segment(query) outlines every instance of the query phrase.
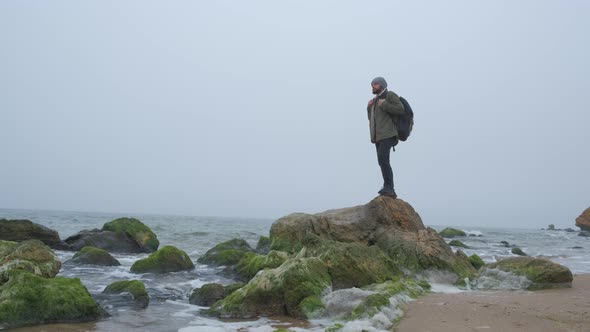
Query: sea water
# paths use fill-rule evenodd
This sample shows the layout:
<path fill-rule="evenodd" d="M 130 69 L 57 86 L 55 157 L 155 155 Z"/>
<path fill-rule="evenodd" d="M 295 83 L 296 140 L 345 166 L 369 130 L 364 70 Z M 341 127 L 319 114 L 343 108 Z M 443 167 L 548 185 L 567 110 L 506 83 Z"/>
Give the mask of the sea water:
<path fill-rule="evenodd" d="M 188 299 L 193 289 L 212 282 L 227 284 L 236 282 L 221 275 L 219 268 L 198 264 L 197 259 L 216 244 L 237 237 L 246 240 L 254 247 L 261 235 L 267 236 L 273 220 L 262 219 L 155 215 L 19 210 L 0 209 L 0 218 L 13 219 L 27 219 L 58 231 L 62 240 L 82 230 L 101 228 L 104 223 L 120 217 L 136 217 L 151 228 L 157 235 L 161 246 L 172 245 L 184 250 L 195 263 L 196 269 L 192 271 L 161 274 L 135 274 L 130 272 L 131 265 L 138 259 L 145 258 L 149 254 L 112 254 L 122 265 L 113 267 L 67 264 L 74 253 L 66 251 L 55 251 L 63 263 L 59 276 L 78 277 L 102 306 L 110 313 L 112 317 L 91 323 L 50 325 L 26 328 L 27 331 L 178 331 L 187 332 L 208 331 L 271 332 L 278 328 L 287 328 L 296 332 L 322 331 L 336 321 L 342 314 L 341 306 L 357 300 L 364 291 L 356 289 L 346 290 L 326 294 L 324 301 L 330 309 L 328 317 L 320 320 L 303 321 L 282 317 L 264 317 L 259 319 L 243 321 L 238 320 L 224 321 L 201 314 L 202 307 L 189 304 Z M 470 236 L 460 238 L 470 249 L 461 249 L 468 255 L 477 254 L 486 262 L 493 262 L 505 257 L 514 257 L 511 251 L 513 245 L 517 246 L 530 256 L 544 257 L 570 268 L 574 274 L 590 273 L 590 238 L 577 236 L 577 232 L 551 231 L 536 229 L 513 229 L 507 228 L 455 227 L 467 232 Z M 142 309 L 115 305 L 100 293 L 112 282 L 138 278 L 145 283 L 150 299 L 149 307 Z M 377 331 L 390 330 L 388 326 L 402 314 L 398 306 L 411 299 L 399 296 L 391 299 L 391 305 L 370 319 L 347 323 L 342 331 Z M 463 291 L 446 282 L 445 274 L 429 276 L 435 292 L 452 292 Z M 512 281 L 513 276 L 506 276 L 507 289 L 514 289 L 520 280 Z M 432 226 L 439 231 L 446 226 Z M 509 242 L 508 247 L 500 241 Z"/>

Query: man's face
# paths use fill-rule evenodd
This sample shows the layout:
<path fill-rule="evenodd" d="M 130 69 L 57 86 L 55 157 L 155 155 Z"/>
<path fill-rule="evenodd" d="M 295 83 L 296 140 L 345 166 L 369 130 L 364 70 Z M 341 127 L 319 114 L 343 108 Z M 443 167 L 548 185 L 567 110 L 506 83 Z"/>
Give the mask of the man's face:
<path fill-rule="evenodd" d="M 379 94 L 383 90 L 380 84 L 375 83 L 371 85 L 372 87 L 372 93 L 375 94 Z"/>

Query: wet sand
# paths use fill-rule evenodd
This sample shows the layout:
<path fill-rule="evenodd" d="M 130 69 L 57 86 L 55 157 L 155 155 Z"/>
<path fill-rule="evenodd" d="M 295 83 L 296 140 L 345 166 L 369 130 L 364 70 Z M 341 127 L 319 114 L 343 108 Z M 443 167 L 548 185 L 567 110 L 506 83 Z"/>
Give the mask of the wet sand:
<path fill-rule="evenodd" d="M 406 306 L 404 318 L 393 328 L 398 332 L 432 332 L 493 331 L 539 331 L 554 332 L 563 331 L 590 332 L 590 274 L 575 275 L 572 288 L 535 291 L 482 291 L 452 294 L 433 293 L 419 298 Z"/>

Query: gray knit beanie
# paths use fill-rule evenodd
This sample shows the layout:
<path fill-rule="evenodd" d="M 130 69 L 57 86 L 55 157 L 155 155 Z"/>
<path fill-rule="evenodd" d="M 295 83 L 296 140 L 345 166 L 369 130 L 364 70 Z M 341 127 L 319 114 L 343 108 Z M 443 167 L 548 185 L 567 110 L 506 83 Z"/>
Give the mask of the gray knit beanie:
<path fill-rule="evenodd" d="M 382 77 L 377 77 L 372 80 L 371 85 L 374 84 L 379 84 L 383 89 L 387 88 L 387 84 L 386 80 Z"/>

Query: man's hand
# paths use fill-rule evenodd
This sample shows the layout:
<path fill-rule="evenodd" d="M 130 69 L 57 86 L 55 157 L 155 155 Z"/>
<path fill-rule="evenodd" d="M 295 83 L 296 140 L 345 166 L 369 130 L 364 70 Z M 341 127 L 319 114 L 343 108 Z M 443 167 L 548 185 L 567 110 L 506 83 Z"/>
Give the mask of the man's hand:
<path fill-rule="evenodd" d="M 373 105 L 374 101 L 374 99 L 370 99 L 368 103 L 368 105 L 369 107 Z"/>
<path fill-rule="evenodd" d="M 385 100 L 386 99 L 379 99 L 378 102 L 378 106 L 381 106 Z"/>

